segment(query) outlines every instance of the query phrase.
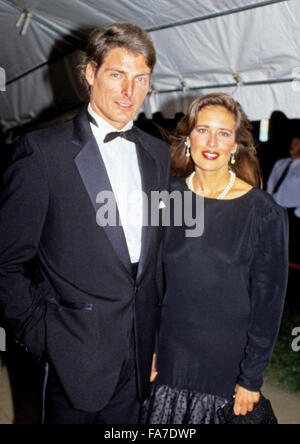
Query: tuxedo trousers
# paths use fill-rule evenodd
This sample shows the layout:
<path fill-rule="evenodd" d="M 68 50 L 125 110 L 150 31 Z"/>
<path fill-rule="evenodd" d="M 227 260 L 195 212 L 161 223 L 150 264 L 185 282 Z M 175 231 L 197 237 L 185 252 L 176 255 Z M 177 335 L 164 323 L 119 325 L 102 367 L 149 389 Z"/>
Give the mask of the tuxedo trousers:
<path fill-rule="evenodd" d="M 47 425 L 52 424 L 137 424 L 139 420 L 141 405 L 137 398 L 137 389 L 136 366 L 134 347 L 134 342 L 132 339 L 131 347 L 128 359 L 124 362 L 120 373 L 119 380 L 112 397 L 108 404 L 99 412 L 92 413 L 74 409 L 69 402 L 60 383 L 57 378 L 53 369 L 49 366 L 48 376 L 45 385 L 43 405 L 44 405 L 42 423 Z"/>

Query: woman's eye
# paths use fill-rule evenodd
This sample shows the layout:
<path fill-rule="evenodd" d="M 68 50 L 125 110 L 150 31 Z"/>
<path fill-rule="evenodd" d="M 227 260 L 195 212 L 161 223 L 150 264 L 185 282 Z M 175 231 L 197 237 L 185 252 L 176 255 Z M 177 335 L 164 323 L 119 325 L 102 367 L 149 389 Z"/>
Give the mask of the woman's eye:
<path fill-rule="evenodd" d="M 230 137 L 230 133 L 226 132 L 227 131 L 224 131 L 220 132 L 220 135 L 223 137 Z"/>
<path fill-rule="evenodd" d="M 203 128 L 198 128 L 197 131 L 202 134 L 205 134 L 207 131 L 207 129 Z"/>
<path fill-rule="evenodd" d="M 120 74 L 118 73 L 112 73 L 112 77 L 115 78 L 119 78 Z"/>
<path fill-rule="evenodd" d="M 141 77 L 137 78 L 137 80 L 140 84 L 141 83 L 145 82 L 145 78 L 144 77 Z"/>

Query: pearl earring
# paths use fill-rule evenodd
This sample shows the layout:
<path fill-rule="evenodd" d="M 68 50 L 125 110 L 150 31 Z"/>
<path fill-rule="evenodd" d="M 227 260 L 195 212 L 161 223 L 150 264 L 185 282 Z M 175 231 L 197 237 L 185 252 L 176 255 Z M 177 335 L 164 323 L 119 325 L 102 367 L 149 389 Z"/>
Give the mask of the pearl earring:
<path fill-rule="evenodd" d="M 231 156 L 231 160 L 230 161 L 231 165 L 235 165 L 236 163 L 236 153 L 232 153 Z"/>
<path fill-rule="evenodd" d="M 185 154 L 187 158 L 190 158 L 191 156 L 191 149 L 187 142 L 185 140 L 184 144 L 186 148 L 185 150 Z"/>

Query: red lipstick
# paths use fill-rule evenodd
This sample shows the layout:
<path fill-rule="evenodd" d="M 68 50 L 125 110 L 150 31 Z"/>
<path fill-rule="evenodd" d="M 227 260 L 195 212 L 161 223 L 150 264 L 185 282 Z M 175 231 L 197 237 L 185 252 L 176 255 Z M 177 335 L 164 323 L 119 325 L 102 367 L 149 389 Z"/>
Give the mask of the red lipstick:
<path fill-rule="evenodd" d="M 205 159 L 212 161 L 217 160 L 220 156 L 220 154 L 216 152 L 208 151 L 203 151 L 202 154 Z"/>

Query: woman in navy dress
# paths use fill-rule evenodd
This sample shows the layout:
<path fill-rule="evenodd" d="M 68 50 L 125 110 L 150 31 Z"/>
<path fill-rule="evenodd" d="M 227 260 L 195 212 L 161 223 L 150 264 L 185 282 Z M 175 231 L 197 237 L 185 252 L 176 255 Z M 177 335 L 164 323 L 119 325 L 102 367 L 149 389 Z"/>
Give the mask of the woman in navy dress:
<path fill-rule="evenodd" d="M 270 361 L 279 330 L 286 290 L 288 270 L 288 223 L 286 210 L 276 204 L 272 197 L 260 189 L 260 173 L 249 123 L 239 104 L 227 94 L 212 94 L 197 99 L 177 127 L 177 134 L 172 147 L 173 167 L 172 191 L 179 191 L 184 198 L 187 192 L 192 193 L 192 206 L 189 211 L 193 212 L 199 199 L 204 199 L 204 233 L 198 237 L 186 237 L 186 230 L 192 227 L 172 225 L 166 229 L 164 248 L 165 297 L 163 303 L 157 363 L 157 375 L 151 396 L 144 406 L 142 422 L 150 424 L 218 424 L 218 410 L 235 397 L 234 410 L 235 415 L 246 415 L 260 399 L 260 391 L 263 384 L 263 375 Z"/>

